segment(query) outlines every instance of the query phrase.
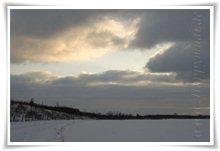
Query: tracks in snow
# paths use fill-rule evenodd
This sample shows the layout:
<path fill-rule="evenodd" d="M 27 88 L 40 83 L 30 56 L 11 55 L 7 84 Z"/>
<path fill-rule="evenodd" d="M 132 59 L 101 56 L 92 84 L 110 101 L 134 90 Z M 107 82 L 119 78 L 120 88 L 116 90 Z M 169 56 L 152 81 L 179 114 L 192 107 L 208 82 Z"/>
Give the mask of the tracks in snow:
<path fill-rule="evenodd" d="M 69 125 L 73 124 L 73 122 L 69 123 L 67 123 L 64 125 L 58 128 L 54 128 L 55 134 L 55 138 L 57 141 L 57 138 L 60 142 L 64 142 L 65 140 L 64 132 Z"/>

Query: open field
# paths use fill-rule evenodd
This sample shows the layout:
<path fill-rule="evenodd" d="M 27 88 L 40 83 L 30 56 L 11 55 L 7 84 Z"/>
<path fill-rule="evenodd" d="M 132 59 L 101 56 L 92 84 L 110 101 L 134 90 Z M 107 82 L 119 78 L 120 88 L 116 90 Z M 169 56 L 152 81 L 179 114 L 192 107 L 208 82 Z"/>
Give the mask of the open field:
<path fill-rule="evenodd" d="M 11 142 L 89 142 L 100 142 L 98 141 L 104 142 L 108 141 L 113 142 L 133 141 L 144 142 L 209 142 L 210 134 L 210 119 L 170 119 L 168 120 L 56 120 L 42 121 L 20 122 L 11 122 L 10 131 L 10 138 Z"/>

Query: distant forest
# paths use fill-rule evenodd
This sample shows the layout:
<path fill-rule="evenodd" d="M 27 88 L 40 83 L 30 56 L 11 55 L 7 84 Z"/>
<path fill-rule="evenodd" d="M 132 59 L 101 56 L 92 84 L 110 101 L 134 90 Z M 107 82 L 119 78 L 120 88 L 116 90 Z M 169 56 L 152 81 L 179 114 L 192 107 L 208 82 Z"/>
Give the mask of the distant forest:
<path fill-rule="evenodd" d="M 142 115 L 138 114 L 134 115 L 130 114 L 126 114 L 119 112 L 109 112 L 105 114 L 101 113 L 96 113 L 81 111 L 79 109 L 75 108 L 68 107 L 62 106 L 56 105 L 58 106 L 51 106 L 40 104 L 35 103 L 33 99 L 32 98 L 29 102 L 21 101 L 11 100 L 10 105 L 10 121 L 19 121 L 40 120 L 59 120 L 66 119 L 64 120 L 75 119 L 87 119 L 108 120 L 117 120 L 138 119 L 169 119 L 210 119 L 210 115 L 179 115 L 175 113 L 171 115 L 167 114 Z"/>

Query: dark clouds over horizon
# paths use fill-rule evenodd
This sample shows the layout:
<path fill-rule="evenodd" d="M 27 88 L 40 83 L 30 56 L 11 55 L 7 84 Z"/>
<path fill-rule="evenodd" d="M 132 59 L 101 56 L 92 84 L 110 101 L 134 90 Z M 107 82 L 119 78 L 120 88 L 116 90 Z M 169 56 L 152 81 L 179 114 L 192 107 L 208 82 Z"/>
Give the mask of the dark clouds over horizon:
<path fill-rule="evenodd" d="M 48 104 L 53 105 L 59 102 L 59 104 L 77 107 L 90 111 L 102 112 L 113 111 L 121 111 L 133 113 L 132 110 L 137 111 L 142 108 L 139 113 L 145 114 L 156 113 L 167 114 L 172 114 L 181 110 L 179 114 L 195 114 L 193 108 L 196 108 L 197 103 L 191 91 L 192 89 L 196 89 L 195 85 L 189 83 L 188 85 L 181 83 L 179 83 L 173 79 L 171 75 L 157 75 L 145 74 L 132 71 L 108 71 L 103 73 L 90 75 L 85 73 L 77 77 L 70 76 L 64 77 L 59 77 L 50 73 L 45 72 L 34 72 L 18 75 L 11 75 L 11 98 L 14 99 L 28 100 L 33 97 L 39 103 L 44 100 Z M 200 107 L 208 109 L 201 110 L 203 114 L 208 114 L 209 110 L 209 88 L 209 84 L 207 83 L 200 86 L 201 96 L 200 103 Z M 170 84 L 166 83 L 169 78 L 173 82 Z"/>

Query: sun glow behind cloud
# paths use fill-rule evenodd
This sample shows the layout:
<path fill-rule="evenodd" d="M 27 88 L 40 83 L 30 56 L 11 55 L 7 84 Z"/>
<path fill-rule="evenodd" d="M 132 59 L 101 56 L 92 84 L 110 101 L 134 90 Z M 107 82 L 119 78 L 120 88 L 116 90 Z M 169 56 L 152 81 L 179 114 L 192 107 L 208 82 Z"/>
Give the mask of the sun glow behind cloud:
<path fill-rule="evenodd" d="M 60 62 L 77 61 L 81 61 L 93 59 L 97 58 L 107 53 L 107 52 L 126 48 L 133 39 L 135 39 L 135 36 L 138 30 L 138 25 L 141 19 L 136 18 L 131 21 L 127 24 L 113 19 L 105 18 L 91 25 L 85 25 L 83 26 L 70 28 L 49 38 L 42 38 L 26 36 L 20 36 L 16 38 L 18 40 L 12 41 L 12 47 L 11 45 L 12 53 L 12 62 L 32 61 L 39 62 Z"/>

